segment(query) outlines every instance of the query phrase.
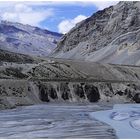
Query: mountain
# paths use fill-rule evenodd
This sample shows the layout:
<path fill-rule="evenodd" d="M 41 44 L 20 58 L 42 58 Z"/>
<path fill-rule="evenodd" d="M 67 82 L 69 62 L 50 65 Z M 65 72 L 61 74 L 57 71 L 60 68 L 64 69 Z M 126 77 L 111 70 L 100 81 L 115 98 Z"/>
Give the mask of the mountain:
<path fill-rule="evenodd" d="M 0 24 L 0 49 L 18 53 L 33 55 L 40 56 L 45 56 L 53 50 L 56 46 L 57 42 L 62 35 L 62 34 L 57 33 L 46 30 L 41 29 L 37 27 L 33 27 L 29 25 L 25 25 L 18 23 L 14 23 L 6 21 L 1 21 Z"/>
<path fill-rule="evenodd" d="M 2 21 L 0 25 L 0 40 L 1 45 L 0 52 L 0 109 L 11 108 L 18 106 L 25 105 L 37 104 L 45 102 L 53 102 L 60 103 L 64 102 L 69 103 L 73 102 L 82 103 L 97 102 L 102 103 L 106 102 L 115 103 L 120 103 L 133 102 L 140 103 L 140 66 L 121 65 L 117 65 L 120 64 L 139 64 L 139 40 L 140 36 L 139 32 L 140 28 L 139 16 L 140 2 L 120 2 L 118 5 L 107 8 L 94 14 L 87 19 L 79 23 L 68 33 L 63 36 L 58 44 L 57 48 L 53 52 L 51 57 L 43 57 L 31 56 L 31 54 L 36 55 L 47 55 L 48 46 L 44 44 L 55 44 L 54 38 L 60 38 L 61 35 L 27 25 L 23 25 L 18 23 L 13 23 Z M 62 58 L 75 59 L 82 59 L 80 60 L 68 60 Z M 106 64 L 103 63 L 117 63 L 119 64 Z M 61 58 L 53 58 L 52 56 L 57 57 L 63 57 Z M 22 53 L 30 54 L 29 56 Z M 98 61 L 96 62 L 89 62 L 91 61 Z"/>
<path fill-rule="evenodd" d="M 61 58 L 74 59 L 78 59 L 88 61 L 98 62 L 105 63 L 121 64 L 132 65 L 140 65 L 140 9 L 140 2 L 124 1 L 126 2 L 120 2 L 116 5 L 97 12 L 95 13 L 90 17 L 79 23 L 72 29 L 66 34 L 63 36 L 58 44 L 57 48 L 55 49 L 51 55 L 52 57 Z"/>

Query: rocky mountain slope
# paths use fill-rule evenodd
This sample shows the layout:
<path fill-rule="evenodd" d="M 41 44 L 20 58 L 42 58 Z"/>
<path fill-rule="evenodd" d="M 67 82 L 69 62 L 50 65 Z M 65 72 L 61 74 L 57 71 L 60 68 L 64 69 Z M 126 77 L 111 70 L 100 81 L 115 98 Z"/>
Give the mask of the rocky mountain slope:
<path fill-rule="evenodd" d="M 75 61 L 61 59 L 49 58 L 42 58 L 34 57 L 12 53 L 2 51 L 3 59 L 4 60 L 0 60 L 0 109 L 11 108 L 21 105 L 26 105 L 37 104 L 45 102 L 81 102 L 87 103 L 92 102 L 111 102 L 115 103 L 134 102 L 140 103 L 140 85 L 139 87 L 140 79 L 140 67 L 135 66 L 126 66 L 106 64 L 95 63 L 91 62 Z"/>
<path fill-rule="evenodd" d="M 61 34 L 53 32 L 47 31 L 49 30 L 44 30 L 37 27 L 33 27 L 29 25 L 25 25 L 18 23 L 14 23 L 6 21 L 1 21 L 0 24 L 0 49 L 9 51 L 14 52 L 25 54 L 40 56 L 47 56 L 56 46 L 57 42 L 61 36 Z"/>
<path fill-rule="evenodd" d="M 59 43 L 57 48 L 54 51 L 51 56 L 58 58 L 78 59 L 96 62 L 108 63 L 121 64 L 140 65 L 140 41 L 139 43 L 140 37 L 140 2 L 134 2 L 131 1 L 127 2 L 120 2 L 116 5 L 97 12 L 90 17 L 83 21 L 77 24 L 71 31 L 64 35 Z"/>

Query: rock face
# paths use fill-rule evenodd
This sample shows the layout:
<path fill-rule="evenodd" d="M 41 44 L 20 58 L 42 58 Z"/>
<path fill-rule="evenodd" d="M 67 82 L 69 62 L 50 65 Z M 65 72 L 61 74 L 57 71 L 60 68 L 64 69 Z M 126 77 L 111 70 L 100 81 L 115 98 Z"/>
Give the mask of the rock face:
<path fill-rule="evenodd" d="M 38 96 L 38 87 L 36 87 L 33 83 L 21 80 L 14 80 L 10 79 L 12 80 L 1 79 L 0 82 L 0 109 L 4 109 L 13 108 L 17 106 L 28 105 L 36 104 L 41 103 L 41 101 Z"/>
<path fill-rule="evenodd" d="M 18 53 L 33 55 L 40 56 L 47 56 L 56 46 L 57 42 L 61 36 L 61 34 L 53 32 L 47 31 L 49 30 L 44 30 L 37 27 L 33 27 L 28 25 L 23 25 L 19 23 L 14 23 L 5 21 L 1 21 L 0 24 L 0 49 Z"/>
<path fill-rule="evenodd" d="M 11 61 L 0 61 L 0 109 L 11 108 L 20 105 L 28 105 L 41 103 L 56 102 L 83 102 L 87 103 L 92 102 L 111 102 L 115 103 L 134 102 L 139 103 L 140 101 L 139 97 L 140 93 L 140 88 L 139 84 L 140 80 L 140 67 L 136 66 L 125 66 L 108 64 L 104 64 L 89 62 L 86 63 L 82 61 L 74 61 L 59 59 L 50 59 L 45 59 L 30 57 L 32 61 L 27 61 L 28 57 L 20 55 L 20 59 L 17 62 L 11 57 Z M 14 57 L 13 58 L 17 58 L 19 55 L 11 53 Z"/>
<path fill-rule="evenodd" d="M 140 49 L 139 45 L 140 35 L 140 2 L 119 2 L 118 4 L 105 9 L 94 14 L 90 17 L 83 21 L 79 23 L 69 32 L 63 36 L 58 44 L 58 46 L 54 51 L 51 56 L 58 58 L 78 59 L 90 61 L 106 63 L 123 64 L 140 65 Z"/>
<path fill-rule="evenodd" d="M 134 102 L 138 103 L 139 99 L 139 98 L 136 97 L 139 96 L 140 87 L 138 84 L 118 83 L 111 83 L 103 82 L 105 83 L 99 82 L 85 83 L 65 82 L 48 82 L 44 83 L 41 83 L 37 86 L 39 86 L 39 96 L 41 101 L 46 102 L 57 101 L 64 102 L 62 101 L 71 102 L 113 102 L 115 103 Z"/>
<path fill-rule="evenodd" d="M 33 82 L 25 80 L 17 80 L 1 79 L 0 82 L 0 109 L 11 108 L 18 106 L 25 105 L 30 105 L 43 103 L 54 102 L 60 103 L 64 102 L 69 103 L 73 102 L 78 103 L 85 103 L 104 102 L 119 103 L 134 102 L 139 103 L 140 101 L 140 88 L 139 84 L 121 83 L 98 82 L 92 82 L 90 83 L 86 82 L 82 83 L 78 82 L 39 82 L 35 81 Z"/>

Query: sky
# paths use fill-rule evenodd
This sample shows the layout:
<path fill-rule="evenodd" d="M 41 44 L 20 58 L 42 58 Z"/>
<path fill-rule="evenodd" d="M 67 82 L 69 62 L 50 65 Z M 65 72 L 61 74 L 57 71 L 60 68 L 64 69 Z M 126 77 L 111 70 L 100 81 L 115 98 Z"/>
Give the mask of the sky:
<path fill-rule="evenodd" d="M 57 1 L 23 1 L 19 2 L 7 1 L 0 1 L 0 18 L 1 20 L 5 20 L 13 22 L 18 22 L 24 24 L 35 26 L 42 28 L 47 29 L 51 31 L 57 32 L 65 34 L 79 22 L 87 18 L 97 11 L 105 8 L 115 4 L 118 2 L 116 1 L 104 1 L 100 2 L 90 1 Z"/>

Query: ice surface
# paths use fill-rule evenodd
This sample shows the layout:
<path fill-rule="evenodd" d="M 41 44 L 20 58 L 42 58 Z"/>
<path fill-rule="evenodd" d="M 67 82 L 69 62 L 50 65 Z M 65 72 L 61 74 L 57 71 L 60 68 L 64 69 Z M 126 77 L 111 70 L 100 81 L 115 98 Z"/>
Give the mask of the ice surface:
<path fill-rule="evenodd" d="M 117 111 L 119 112 L 114 112 L 110 115 L 111 119 L 119 121 L 127 119 L 131 117 L 135 117 L 138 116 L 139 117 L 140 116 L 140 112 L 136 111 L 126 111 L 128 112 L 120 111 L 122 112 Z"/>
<path fill-rule="evenodd" d="M 130 121 L 130 125 L 135 129 L 140 131 L 140 118 L 135 120 Z"/>
<path fill-rule="evenodd" d="M 130 117 L 129 113 L 125 112 L 113 112 L 110 117 L 111 117 L 111 119 L 120 121 L 123 120 L 128 119 Z"/>
<path fill-rule="evenodd" d="M 29 106 L 17 107 L 16 109 L 6 110 L 0 111 L 0 138 L 6 138 L 4 139 L 13 138 L 20 138 L 25 139 L 34 138 L 46 138 L 44 139 L 51 138 L 99 138 L 116 138 L 115 132 L 113 131 L 107 131 L 111 129 L 111 127 L 105 124 L 98 121 L 99 120 L 94 120 L 89 118 L 89 112 L 95 111 L 103 109 L 108 109 L 108 106 L 102 106 L 104 107 L 94 104 L 74 104 L 65 104 L 67 103 L 61 104 L 50 103 L 48 104 L 44 104 Z"/>
<path fill-rule="evenodd" d="M 117 104 L 119 105 L 115 105 L 112 110 L 102 111 L 94 112 L 90 114 L 91 117 L 106 123 L 112 126 L 116 131 L 117 136 L 120 138 L 125 138 L 129 139 L 129 138 L 133 139 L 136 138 L 140 138 L 140 106 L 139 104 L 119 104 L 121 105 Z"/>

